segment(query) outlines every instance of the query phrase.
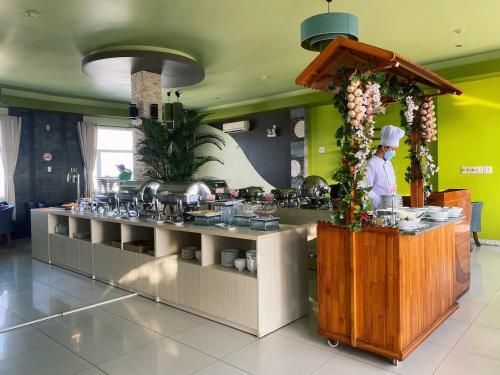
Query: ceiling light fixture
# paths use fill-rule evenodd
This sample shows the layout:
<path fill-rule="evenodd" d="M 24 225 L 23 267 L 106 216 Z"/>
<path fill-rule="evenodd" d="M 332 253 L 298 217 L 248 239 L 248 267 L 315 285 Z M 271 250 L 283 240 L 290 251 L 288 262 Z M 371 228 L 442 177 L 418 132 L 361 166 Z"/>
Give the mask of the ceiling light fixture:
<path fill-rule="evenodd" d="M 39 16 L 41 14 L 35 9 L 29 9 L 25 11 L 24 14 L 26 17 L 35 18 Z"/>
<path fill-rule="evenodd" d="M 304 49 L 315 51 L 320 51 L 330 43 L 330 41 L 340 36 L 358 41 L 358 19 L 355 15 L 348 13 L 334 12 L 330 12 L 330 4 L 333 0 L 326 0 L 328 9 L 327 13 L 319 14 L 308 18 L 301 23 L 301 44 Z"/>

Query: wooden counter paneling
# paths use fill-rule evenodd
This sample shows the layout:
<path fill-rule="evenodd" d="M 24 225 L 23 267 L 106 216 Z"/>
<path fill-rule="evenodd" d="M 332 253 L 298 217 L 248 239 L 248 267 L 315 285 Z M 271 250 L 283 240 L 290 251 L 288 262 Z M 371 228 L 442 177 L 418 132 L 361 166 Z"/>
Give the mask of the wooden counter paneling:
<path fill-rule="evenodd" d="M 318 288 L 319 333 L 334 333 L 338 340 L 350 344 L 351 329 L 350 318 L 351 312 L 350 263 L 348 243 L 349 232 L 335 226 L 325 223 L 319 223 L 317 240 Z"/>
<path fill-rule="evenodd" d="M 456 249 L 455 247 L 456 266 L 455 275 L 456 273 L 455 294 L 457 298 L 466 292 L 470 286 L 470 248 L 471 250 L 470 239 L 471 203 L 471 194 L 470 190 L 464 189 L 451 189 L 446 191 L 433 193 L 430 198 L 430 204 L 438 206 L 445 206 L 462 207 L 464 218 L 461 222 L 455 225 L 455 233 Z"/>
<path fill-rule="evenodd" d="M 324 336 L 395 359 L 403 360 L 457 308 L 455 296 L 455 224 L 451 223 L 416 236 L 400 235 L 399 230 L 388 228 L 369 228 L 357 233 L 352 233 L 342 228 L 321 222 L 318 226 L 318 283 L 319 333 Z"/>

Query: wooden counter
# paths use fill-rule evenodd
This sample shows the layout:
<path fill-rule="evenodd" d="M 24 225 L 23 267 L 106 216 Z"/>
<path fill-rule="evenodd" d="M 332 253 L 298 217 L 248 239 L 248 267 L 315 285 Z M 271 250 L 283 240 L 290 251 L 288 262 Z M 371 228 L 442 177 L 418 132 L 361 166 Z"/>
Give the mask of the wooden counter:
<path fill-rule="evenodd" d="M 306 226 L 281 225 L 279 230 L 267 232 L 241 228 L 229 231 L 214 227 L 206 227 L 187 224 L 180 226 L 153 223 L 141 219 L 137 221 L 47 209 L 36 209 L 31 211 L 32 229 L 32 255 L 35 259 L 54 264 L 176 307 L 262 337 L 308 313 L 308 289 L 306 235 Z M 242 250 L 257 249 L 257 274 L 220 266 L 220 249 L 233 248 Z M 148 240 L 154 242 L 154 254 L 139 253 L 124 250 L 123 243 L 136 240 Z M 201 261 L 180 259 L 181 247 L 196 246 L 201 249 Z M 55 226 L 60 223 L 69 224 L 69 236 L 54 233 Z M 90 239 L 73 238 L 74 232 L 90 232 Z"/>
<path fill-rule="evenodd" d="M 455 292 L 455 223 L 451 222 L 417 235 L 402 235 L 397 228 L 365 228 L 362 232 L 353 233 L 341 227 L 325 223 L 318 224 L 318 281 L 319 335 L 398 360 L 403 360 L 448 317 L 458 308 Z"/>

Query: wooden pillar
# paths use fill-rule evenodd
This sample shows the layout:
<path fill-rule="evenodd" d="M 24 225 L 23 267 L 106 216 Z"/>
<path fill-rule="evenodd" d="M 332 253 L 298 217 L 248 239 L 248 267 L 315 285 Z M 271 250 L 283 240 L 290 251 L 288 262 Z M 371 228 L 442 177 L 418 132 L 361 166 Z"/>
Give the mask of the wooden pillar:
<path fill-rule="evenodd" d="M 410 207 L 420 207 L 424 206 L 425 202 L 424 197 L 424 182 L 421 171 L 418 165 L 412 162 L 411 169 L 412 179 L 410 183 L 411 196 Z M 420 140 L 421 134 L 417 131 L 412 131 L 410 135 L 411 148 L 416 152 L 418 151 L 418 145 Z"/>

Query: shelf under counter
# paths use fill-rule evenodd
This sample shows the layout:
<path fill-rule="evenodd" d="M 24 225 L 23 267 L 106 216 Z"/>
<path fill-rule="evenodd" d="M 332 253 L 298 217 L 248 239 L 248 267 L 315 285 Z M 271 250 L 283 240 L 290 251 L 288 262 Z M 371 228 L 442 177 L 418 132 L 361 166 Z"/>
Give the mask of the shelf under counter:
<path fill-rule="evenodd" d="M 308 294 L 306 227 L 282 224 L 277 231 L 259 231 L 244 227 L 231 231 L 215 227 L 205 227 L 187 223 L 181 226 L 155 223 L 144 220 L 117 219 L 95 215 L 45 209 L 34 209 L 32 217 L 44 227 L 47 231 L 33 234 L 46 237 L 50 227 L 46 221 L 49 216 L 52 223 L 71 221 L 75 227 L 87 229 L 90 222 L 91 242 L 52 235 L 57 241 L 71 241 L 81 243 L 91 249 L 92 259 L 91 276 L 112 285 L 116 285 L 150 298 L 247 332 L 262 337 L 307 314 L 309 309 Z M 241 250 L 240 256 L 244 257 L 244 251 L 257 250 L 258 268 L 256 273 L 225 267 L 220 264 L 221 250 L 234 247 Z M 136 240 L 150 240 L 154 245 L 154 255 L 122 249 L 124 243 Z M 195 259 L 182 259 L 179 254 L 184 246 L 195 246 L 202 251 L 201 263 Z M 48 256 L 50 261 L 51 243 L 46 239 Z M 63 262 L 57 265 L 67 267 Z"/>

